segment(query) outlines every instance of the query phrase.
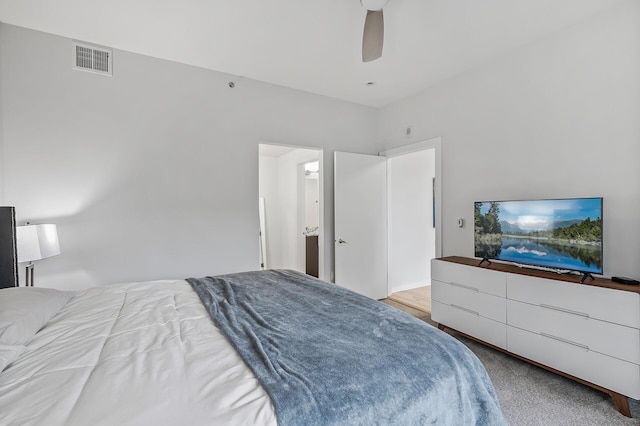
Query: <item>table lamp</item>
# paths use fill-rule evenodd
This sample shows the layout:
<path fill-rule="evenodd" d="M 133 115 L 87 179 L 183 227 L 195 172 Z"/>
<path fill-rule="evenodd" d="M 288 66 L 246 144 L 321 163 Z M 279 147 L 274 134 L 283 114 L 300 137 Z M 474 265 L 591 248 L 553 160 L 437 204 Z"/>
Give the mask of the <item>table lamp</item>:
<path fill-rule="evenodd" d="M 57 227 L 55 224 L 44 224 L 32 225 L 29 224 L 16 227 L 17 253 L 18 263 L 28 262 L 25 269 L 25 286 L 33 286 L 34 278 L 34 268 L 33 261 L 39 260 L 57 255 L 61 253 L 58 240 Z"/>

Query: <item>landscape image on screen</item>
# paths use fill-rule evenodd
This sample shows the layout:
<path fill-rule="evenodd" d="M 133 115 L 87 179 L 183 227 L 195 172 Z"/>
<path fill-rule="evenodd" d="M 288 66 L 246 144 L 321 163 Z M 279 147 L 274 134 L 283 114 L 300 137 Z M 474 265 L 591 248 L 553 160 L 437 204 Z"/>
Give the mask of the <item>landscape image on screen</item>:
<path fill-rule="evenodd" d="M 534 265 L 563 270 L 602 274 L 602 198 L 583 198 L 579 199 L 512 201 L 475 202 L 474 206 L 475 246 L 475 257 L 495 259 L 530 265 Z"/>

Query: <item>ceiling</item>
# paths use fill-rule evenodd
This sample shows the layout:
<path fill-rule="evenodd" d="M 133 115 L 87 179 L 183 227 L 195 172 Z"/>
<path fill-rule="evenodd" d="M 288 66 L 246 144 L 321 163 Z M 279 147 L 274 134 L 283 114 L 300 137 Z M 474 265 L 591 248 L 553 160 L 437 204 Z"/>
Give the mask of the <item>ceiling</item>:
<path fill-rule="evenodd" d="M 385 43 L 382 59 L 367 63 L 361 62 L 361 40 L 366 11 L 357 0 L 107 0 L 0 0 L 0 21 L 6 23 L 137 53 L 170 60 L 375 107 L 382 107 L 422 91 L 443 80 L 509 51 L 549 35 L 627 0 L 390 0 L 384 9 Z M 117 74 L 117 58 L 113 68 Z"/>

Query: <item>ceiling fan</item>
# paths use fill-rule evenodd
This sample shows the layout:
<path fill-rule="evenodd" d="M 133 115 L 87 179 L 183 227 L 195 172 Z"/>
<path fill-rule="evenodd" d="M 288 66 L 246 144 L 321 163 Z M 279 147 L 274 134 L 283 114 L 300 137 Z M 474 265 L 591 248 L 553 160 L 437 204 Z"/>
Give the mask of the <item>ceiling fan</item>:
<path fill-rule="evenodd" d="M 362 49 L 362 58 L 363 62 L 369 62 L 380 58 L 382 54 L 384 37 L 384 31 L 383 8 L 389 0 L 360 0 L 361 3 L 367 10 L 364 27 Z"/>

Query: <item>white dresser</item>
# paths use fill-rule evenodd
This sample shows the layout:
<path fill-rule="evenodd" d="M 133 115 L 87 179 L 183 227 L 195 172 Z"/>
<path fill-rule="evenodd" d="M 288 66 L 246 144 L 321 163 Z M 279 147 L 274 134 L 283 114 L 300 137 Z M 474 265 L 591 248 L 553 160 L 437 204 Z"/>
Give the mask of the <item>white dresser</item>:
<path fill-rule="evenodd" d="M 640 399 L 640 290 L 637 286 L 614 283 L 606 279 L 589 280 L 583 284 L 579 283 L 580 276 L 558 274 L 496 263 L 478 266 L 480 260 L 458 257 L 448 257 L 432 260 L 432 319 L 439 323 L 441 329 L 450 328 L 503 351 L 606 392 L 612 396 L 621 413 L 630 417 L 627 397 Z"/>

